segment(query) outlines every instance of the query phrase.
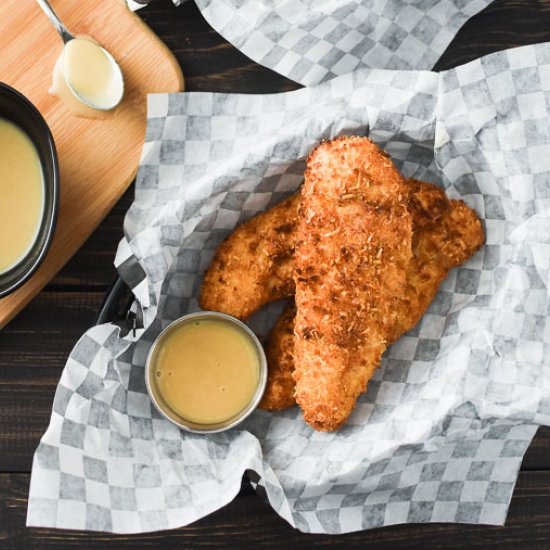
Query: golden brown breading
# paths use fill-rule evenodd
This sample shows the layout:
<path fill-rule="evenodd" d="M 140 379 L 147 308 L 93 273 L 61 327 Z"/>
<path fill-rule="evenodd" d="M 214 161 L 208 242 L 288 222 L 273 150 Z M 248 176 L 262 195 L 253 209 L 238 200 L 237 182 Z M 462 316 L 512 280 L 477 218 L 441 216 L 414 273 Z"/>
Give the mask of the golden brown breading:
<path fill-rule="evenodd" d="M 472 256 L 483 244 L 484 236 L 481 224 L 475 212 L 460 200 L 448 200 L 442 191 L 429 184 L 415 181 L 425 190 L 435 189 L 444 196 L 446 207 L 440 218 L 428 223 L 416 225 L 417 219 L 416 213 L 413 209 L 413 217 L 415 225 L 413 237 L 413 256 L 407 272 L 407 289 L 399 303 L 397 321 L 393 333 L 389 335 L 389 343 L 398 339 L 400 335 L 414 327 L 432 302 L 443 280 L 447 277 L 449 270 L 460 265 Z"/>
<path fill-rule="evenodd" d="M 386 346 L 415 325 L 428 307 L 449 270 L 469 258 L 483 243 L 483 232 L 475 213 L 460 201 L 450 201 L 439 187 L 409 179 L 405 186 L 386 155 L 372 145 L 363 150 L 364 138 L 342 138 L 327 143 L 334 146 L 322 160 L 334 164 L 331 177 L 325 175 L 313 179 L 310 199 L 316 208 L 330 207 L 306 225 L 315 229 L 310 241 L 310 271 L 297 277 L 307 285 L 330 281 L 315 263 L 330 260 L 334 267 L 353 271 L 354 275 L 339 273 L 332 295 L 323 294 L 319 299 L 306 300 L 310 309 L 305 321 L 315 320 L 320 327 L 304 327 L 302 348 L 319 352 L 320 370 L 309 369 L 311 387 L 302 396 L 305 419 L 317 429 L 334 430 L 344 421 L 377 365 Z M 205 277 L 200 303 L 203 308 L 222 311 L 244 319 L 267 302 L 294 294 L 294 250 L 299 234 L 299 211 L 302 199 L 299 192 L 285 201 L 243 224 L 220 246 Z M 268 341 L 266 351 L 269 368 L 267 389 L 260 406 L 274 411 L 294 405 L 294 335 L 294 316 L 289 306 L 277 322 Z M 358 312 L 345 312 L 356 307 L 362 291 L 372 297 L 364 303 L 374 313 L 369 322 L 360 310 L 359 322 L 348 320 Z M 410 240 L 410 249 L 406 254 L 399 244 L 400 234 L 395 219 L 406 218 L 405 240 Z M 333 327 L 326 325 L 331 317 L 326 314 L 320 319 L 326 297 L 335 299 L 330 309 Z M 363 259 L 352 258 L 352 254 L 369 234 L 373 234 L 363 251 Z M 353 164 L 370 155 L 375 161 L 367 171 Z M 377 272 L 372 252 L 376 247 L 384 249 L 381 254 L 382 268 Z M 319 379 L 336 390 L 325 400 Z M 347 340 L 357 352 L 355 357 L 340 350 Z M 327 194 L 327 188 L 345 185 L 347 193 Z M 342 307 L 348 319 L 335 318 L 335 307 Z M 362 323 L 369 342 L 355 334 Z M 329 369 L 334 349 L 337 353 L 337 369 Z M 315 388 L 324 402 L 315 408 Z M 364 352 L 363 365 L 355 365 L 362 348 Z M 353 143 L 351 156 L 349 151 L 338 142 Z M 347 326 L 352 334 L 346 338 L 341 329 Z M 397 254 L 397 262 L 391 259 L 392 246 Z M 389 189 L 392 185 L 399 192 L 392 197 Z M 352 236 L 352 246 L 347 246 L 347 236 Z M 314 341 L 320 337 L 323 341 L 315 348 Z M 341 410 L 336 414 L 329 411 L 330 407 Z M 296 378 L 304 378 L 303 373 L 296 372 Z M 320 187 L 324 193 L 316 197 Z M 343 159 L 344 169 L 338 172 Z"/>
<path fill-rule="evenodd" d="M 265 349 L 268 366 L 268 379 L 265 391 L 259 407 L 268 410 L 280 410 L 290 407 L 295 403 L 294 394 L 295 383 L 293 378 L 294 364 L 293 356 L 294 338 L 294 320 L 296 311 L 293 299 L 286 307 L 273 328 L 267 341 Z"/>
<path fill-rule="evenodd" d="M 300 191 L 286 200 L 243 223 L 220 245 L 205 275 L 200 297 L 200 304 L 203 309 L 219 311 L 244 319 L 268 302 L 291 296 L 294 292 L 294 283 L 292 273 L 293 254 L 296 241 L 296 229 L 300 197 Z M 414 200 L 417 206 L 419 224 L 432 220 L 438 213 L 441 206 L 436 203 L 440 200 L 436 193 L 443 193 L 433 185 L 433 191 L 423 190 Z"/>
<path fill-rule="evenodd" d="M 202 309 L 219 311 L 241 319 L 245 319 L 268 302 L 290 296 L 294 293 L 294 282 L 292 276 L 292 259 L 294 251 L 293 239 L 300 198 L 300 194 L 295 194 L 272 208 L 240 225 L 219 247 L 205 276 L 199 300 Z"/>
<path fill-rule="evenodd" d="M 431 184 L 409 179 L 411 191 L 410 198 L 410 205 L 413 217 L 413 256 L 407 271 L 407 289 L 398 304 L 395 329 L 387 336 L 390 343 L 398 339 L 400 335 L 414 327 L 434 298 L 442 281 L 446 278 L 449 270 L 461 264 L 473 255 L 483 245 L 483 231 L 475 212 L 461 201 L 448 199 L 442 190 Z M 268 341 L 267 353 L 269 370 L 268 385 L 275 384 L 279 390 L 276 399 L 268 398 L 264 404 L 264 408 L 282 409 L 284 403 L 288 408 L 295 403 L 293 384 L 280 385 L 276 382 L 283 376 L 287 377 L 294 371 L 293 354 L 293 341 L 290 337 L 282 338 L 274 334 L 292 335 L 295 320 L 286 310 L 278 321 Z"/>
<path fill-rule="evenodd" d="M 412 217 L 409 210 L 407 184 L 388 156 L 367 138 L 343 137 L 320 144 L 309 156 L 302 193 L 301 215 L 298 221 L 298 239 L 294 259 L 295 296 L 297 312 L 295 322 L 294 358 L 295 365 L 296 400 L 302 409 L 305 421 L 318 431 L 333 431 L 344 423 L 353 409 L 357 398 L 365 389 L 386 347 L 388 336 L 394 327 L 398 300 L 407 288 L 406 271 L 412 257 Z"/>

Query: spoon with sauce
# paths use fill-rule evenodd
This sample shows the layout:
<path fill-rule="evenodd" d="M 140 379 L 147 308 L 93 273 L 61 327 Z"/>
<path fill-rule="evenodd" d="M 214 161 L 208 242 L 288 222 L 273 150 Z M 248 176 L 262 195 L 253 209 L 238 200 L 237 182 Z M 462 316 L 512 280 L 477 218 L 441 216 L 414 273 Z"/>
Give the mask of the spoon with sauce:
<path fill-rule="evenodd" d="M 86 116 L 92 116 L 88 111 L 79 109 L 73 100 L 75 99 L 89 109 L 97 111 L 107 111 L 116 107 L 120 102 L 124 94 L 124 82 L 121 69 L 110 53 L 89 37 L 74 36 L 66 27 L 54 11 L 47 0 L 36 0 L 46 14 L 60 35 L 64 43 L 64 48 L 54 70 L 54 77 L 51 92 L 63 99 L 76 113 Z M 64 88 L 68 88 L 68 93 Z"/>

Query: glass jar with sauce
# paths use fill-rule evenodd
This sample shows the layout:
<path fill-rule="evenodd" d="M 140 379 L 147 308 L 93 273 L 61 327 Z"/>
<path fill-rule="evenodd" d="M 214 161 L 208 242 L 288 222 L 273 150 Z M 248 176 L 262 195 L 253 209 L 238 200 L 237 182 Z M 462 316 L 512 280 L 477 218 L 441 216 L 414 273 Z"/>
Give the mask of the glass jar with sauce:
<path fill-rule="evenodd" d="M 267 366 L 264 351 L 256 336 L 245 324 L 230 316 L 216 312 L 197 312 L 178 319 L 165 328 L 152 345 L 147 359 L 145 372 L 147 389 L 152 400 L 159 412 L 182 429 L 197 433 L 214 433 L 232 428 L 247 418 L 257 406 L 264 392 L 267 380 Z"/>

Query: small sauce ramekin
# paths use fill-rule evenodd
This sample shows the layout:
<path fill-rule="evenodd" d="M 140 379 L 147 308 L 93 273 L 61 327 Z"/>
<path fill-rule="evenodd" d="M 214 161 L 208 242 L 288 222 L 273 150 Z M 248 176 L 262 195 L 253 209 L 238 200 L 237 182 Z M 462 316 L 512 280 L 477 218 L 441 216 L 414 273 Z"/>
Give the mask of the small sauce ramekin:
<path fill-rule="evenodd" d="M 145 371 L 145 378 L 148 394 L 160 414 L 183 430 L 195 433 L 216 433 L 231 429 L 245 420 L 257 407 L 264 393 L 267 381 L 267 363 L 263 348 L 257 337 L 250 328 L 236 318 L 222 313 L 210 311 L 202 311 L 186 315 L 172 322 L 161 332 L 152 345 L 147 356 Z M 169 335 L 184 324 L 203 320 L 217 320 L 232 324 L 248 337 L 258 356 L 258 383 L 255 391 L 248 405 L 238 413 L 229 419 L 212 424 L 201 424 L 188 420 L 174 411 L 164 399 L 157 386 L 155 374 L 155 368 L 159 351 Z"/>

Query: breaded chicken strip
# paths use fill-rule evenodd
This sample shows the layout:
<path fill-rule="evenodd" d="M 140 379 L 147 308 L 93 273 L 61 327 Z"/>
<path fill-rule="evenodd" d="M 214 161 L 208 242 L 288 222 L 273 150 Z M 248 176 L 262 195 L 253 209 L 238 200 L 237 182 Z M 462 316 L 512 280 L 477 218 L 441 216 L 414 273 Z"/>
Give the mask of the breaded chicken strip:
<path fill-rule="evenodd" d="M 414 327 L 430 305 L 438 291 L 440 285 L 447 276 L 450 269 L 457 267 L 470 258 L 484 243 L 484 233 L 476 213 L 463 202 L 458 200 L 448 200 L 443 191 L 432 185 L 412 180 L 408 180 L 413 186 L 412 196 L 425 199 L 428 193 L 436 193 L 441 195 L 440 216 L 432 220 L 420 219 L 421 212 L 431 212 L 430 208 L 418 210 L 413 206 L 414 231 L 413 236 L 413 256 L 407 272 L 407 290 L 399 302 L 397 321 L 393 333 L 389 335 L 389 343 L 398 339 L 400 335 Z"/>
<path fill-rule="evenodd" d="M 282 202 L 245 222 L 235 229 L 219 247 L 205 275 L 199 302 L 203 309 L 219 311 L 244 319 L 267 303 L 294 295 L 294 283 L 292 271 L 300 193 L 300 191 Z M 420 222 L 437 214 L 437 198 L 426 192 L 424 196 L 417 197 L 418 203 L 418 209 L 423 212 Z"/>
<path fill-rule="evenodd" d="M 407 272 L 407 290 L 400 301 L 395 332 L 389 343 L 414 326 L 436 294 L 440 283 L 447 275 L 449 269 L 461 264 L 481 246 L 483 239 L 481 227 L 474 212 L 460 201 L 450 201 L 442 190 L 434 185 L 409 178 L 409 204 L 413 217 L 413 260 Z M 292 274 L 293 253 L 296 242 L 296 221 L 300 192 L 296 195 L 243 224 L 221 245 L 210 268 L 203 290 L 203 295 L 224 297 L 215 303 L 203 308 L 224 310 L 235 315 L 245 304 L 230 291 L 228 281 L 238 280 L 239 296 L 247 296 L 247 301 L 260 280 L 278 281 L 271 288 L 279 292 L 262 298 L 267 302 L 295 292 Z M 269 410 L 281 410 L 294 404 L 293 355 L 293 343 L 294 305 L 290 304 L 277 322 L 266 344 L 269 372 L 267 387 L 260 406 Z M 250 264 L 250 253 L 241 254 L 237 251 L 250 247 L 251 243 L 266 254 L 276 249 L 274 261 L 254 265 L 256 277 L 241 277 Z M 224 266 L 225 274 L 221 273 L 224 258 L 233 258 L 229 266 Z M 258 271 L 262 265 L 266 272 Z"/>
<path fill-rule="evenodd" d="M 206 310 L 219 311 L 241 319 L 245 319 L 268 302 L 290 296 L 294 293 L 294 283 L 292 275 L 292 260 L 294 252 L 294 237 L 300 194 L 295 194 L 263 213 L 243 223 L 220 245 L 204 278 L 199 301 L 200 306 Z"/>
<path fill-rule="evenodd" d="M 409 209 L 407 184 L 388 156 L 367 138 L 343 137 L 320 144 L 309 156 L 302 193 L 301 215 L 298 221 L 297 240 L 294 261 L 296 313 L 294 352 L 296 392 L 296 400 L 302 409 L 305 421 L 318 431 L 333 431 L 340 427 L 349 416 L 360 393 L 364 392 L 394 330 L 399 299 L 407 289 L 407 270 L 412 258 L 412 216 Z"/>
<path fill-rule="evenodd" d="M 414 327 L 436 295 L 440 284 L 446 277 L 449 270 L 460 265 L 474 254 L 483 245 L 483 231 L 475 212 L 461 201 L 448 199 L 443 191 L 434 185 L 416 180 L 409 179 L 410 191 L 410 205 L 413 217 L 413 256 L 407 272 L 407 290 L 399 301 L 394 332 L 389 335 L 388 343 L 397 340 L 401 334 Z M 267 388 L 261 407 L 271 410 L 277 410 L 294 405 L 294 384 L 280 384 L 279 380 L 289 381 L 294 370 L 293 353 L 293 339 L 294 319 L 289 310 L 285 310 L 277 322 L 267 343 L 266 352 L 268 359 L 269 372 Z"/>
<path fill-rule="evenodd" d="M 299 193 L 243 224 L 220 246 L 205 278 L 200 304 L 206 309 L 225 311 L 243 319 L 267 302 L 293 294 L 295 285 L 292 279 L 293 255 L 297 237 L 296 227 L 300 197 Z M 483 233 L 474 212 L 460 201 L 450 201 L 438 187 L 414 180 L 408 180 L 408 205 L 413 217 L 413 256 L 406 276 L 407 284 L 396 311 L 394 327 L 387 326 L 387 340 L 389 344 L 415 325 L 435 296 L 439 285 L 451 268 L 457 266 L 473 254 L 483 242 Z M 269 369 L 267 388 L 260 406 L 274 411 L 294 405 L 293 356 L 293 336 L 294 318 L 291 304 L 285 311 L 273 330 L 266 347 Z"/>
<path fill-rule="evenodd" d="M 268 379 L 265 391 L 259 407 L 268 410 L 280 410 L 290 407 L 295 404 L 294 392 L 295 384 L 293 376 L 294 366 L 293 352 L 294 344 L 294 320 L 296 312 L 293 299 L 285 308 L 273 328 L 267 341 L 265 349 L 268 366 Z"/>

